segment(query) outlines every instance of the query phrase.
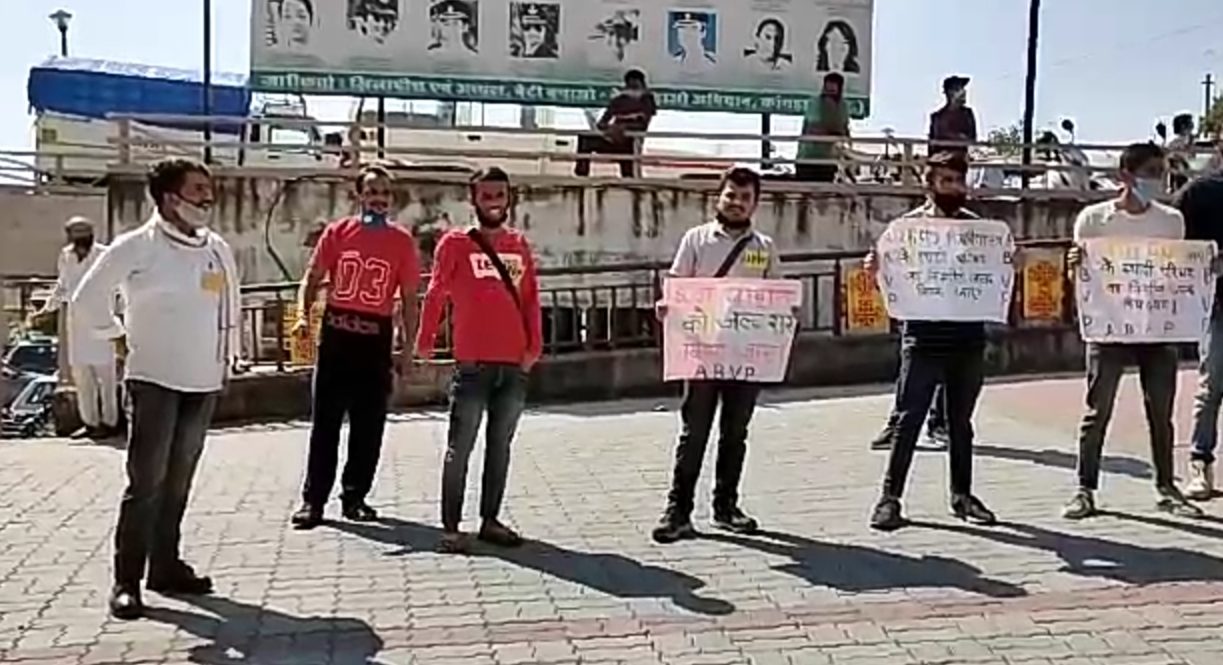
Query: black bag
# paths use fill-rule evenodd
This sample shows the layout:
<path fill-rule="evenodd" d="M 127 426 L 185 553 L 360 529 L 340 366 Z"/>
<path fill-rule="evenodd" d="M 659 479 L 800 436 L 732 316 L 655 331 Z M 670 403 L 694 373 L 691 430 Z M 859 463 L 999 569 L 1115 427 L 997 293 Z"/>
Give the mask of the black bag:
<path fill-rule="evenodd" d="M 527 320 L 527 314 L 523 306 L 519 292 L 508 270 L 498 255 L 477 228 L 471 228 L 467 234 L 470 239 L 475 242 L 497 271 L 503 284 L 510 294 L 518 310 L 528 344 L 530 343 L 530 327 Z"/>
<path fill-rule="evenodd" d="M 740 239 L 739 239 L 713 276 L 715 278 L 720 278 L 725 277 L 754 237 L 754 233 L 750 231 Z"/>

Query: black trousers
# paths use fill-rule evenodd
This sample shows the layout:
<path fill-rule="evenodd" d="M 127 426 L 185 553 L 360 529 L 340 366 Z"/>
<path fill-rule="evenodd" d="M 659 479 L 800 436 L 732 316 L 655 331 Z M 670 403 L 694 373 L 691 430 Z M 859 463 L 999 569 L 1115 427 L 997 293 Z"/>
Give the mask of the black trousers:
<path fill-rule="evenodd" d="M 151 576 L 173 574 L 180 563 L 181 524 L 185 513 L 191 487 L 216 402 L 217 393 L 185 393 L 144 381 L 131 380 L 125 385 L 131 408 L 126 467 L 128 484 L 121 501 L 115 539 L 114 575 L 116 584 L 130 589 L 138 587 L 145 574 L 146 562 Z"/>
<path fill-rule="evenodd" d="M 734 381 L 690 381 L 685 384 L 681 413 L 682 428 L 678 442 L 672 484 L 668 499 L 668 509 L 674 516 L 687 517 L 693 512 L 695 491 L 715 417 L 721 404 L 713 502 L 715 514 L 736 507 L 739 499 L 738 489 L 746 456 L 746 442 L 748 430 L 760 390 L 760 384 Z"/>
<path fill-rule="evenodd" d="M 1149 432 L 1156 488 L 1167 488 L 1174 486 L 1174 430 L 1173 423 L 1179 358 L 1177 346 L 1172 344 L 1087 344 L 1087 379 L 1086 408 L 1080 425 L 1078 466 L 1077 470 L 1081 489 L 1093 491 L 1098 489 L 1106 432 L 1113 413 L 1117 391 L 1127 366 L 1134 364 L 1138 366 L 1140 385 Z"/>
<path fill-rule="evenodd" d="M 393 369 L 391 352 L 392 324 L 390 319 L 334 311 L 329 308 L 324 317 L 313 380 L 312 424 L 303 499 L 310 506 L 321 507 L 326 504 L 334 485 L 338 462 L 341 428 L 346 416 L 349 422 L 347 459 L 341 480 L 341 500 L 347 502 L 364 500 L 371 489 L 379 461 L 393 379 Z M 367 328 L 361 332 L 353 332 L 354 323 Z M 369 324 L 376 324 L 377 333 L 369 333 Z"/>
<path fill-rule="evenodd" d="M 983 346 L 976 345 L 954 348 L 929 349 L 911 345 L 902 348 L 900 374 L 897 385 L 896 404 L 897 423 L 892 432 L 893 440 L 883 490 L 885 495 L 900 498 L 903 494 L 922 425 L 928 413 L 937 387 L 943 385 L 949 440 L 950 482 L 952 494 L 971 494 L 973 459 L 973 437 L 972 417 L 982 389 L 984 374 Z"/>
<path fill-rule="evenodd" d="M 629 138 L 623 141 L 614 141 L 602 136 L 593 136 L 583 135 L 578 138 L 577 154 L 582 155 L 596 154 L 619 155 L 633 155 L 635 148 L 635 142 Z M 632 178 L 636 176 L 636 164 L 631 160 L 619 160 L 621 177 Z M 585 177 L 589 175 L 591 163 L 589 159 L 576 159 L 574 172 L 577 177 Z"/>

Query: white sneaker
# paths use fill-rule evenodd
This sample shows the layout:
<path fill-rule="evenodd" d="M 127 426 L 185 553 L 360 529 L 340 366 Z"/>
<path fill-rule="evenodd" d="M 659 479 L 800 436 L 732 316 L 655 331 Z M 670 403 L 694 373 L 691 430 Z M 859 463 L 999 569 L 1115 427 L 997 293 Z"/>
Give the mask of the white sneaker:
<path fill-rule="evenodd" d="M 1214 482 L 1213 465 L 1203 461 L 1195 460 L 1190 463 L 1190 478 L 1185 491 L 1185 496 L 1190 499 L 1201 501 L 1210 500 L 1214 494 Z"/>

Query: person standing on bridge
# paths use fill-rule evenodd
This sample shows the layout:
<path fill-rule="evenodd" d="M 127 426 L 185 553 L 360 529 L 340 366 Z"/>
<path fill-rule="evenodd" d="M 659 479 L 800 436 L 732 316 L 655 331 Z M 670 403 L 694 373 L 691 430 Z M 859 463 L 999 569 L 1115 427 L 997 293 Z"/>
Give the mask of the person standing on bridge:
<path fill-rule="evenodd" d="M 131 409 L 126 464 L 128 483 L 121 502 L 115 538 L 114 586 L 109 603 L 111 614 L 118 619 L 134 619 L 144 615 L 140 587 L 147 568 L 147 589 L 164 594 L 210 594 L 213 582 L 180 559 L 181 526 L 192 482 L 216 401 L 240 354 L 239 274 L 231 248 L 220 235 L 208 229 L 214 200 L 212 176 L 205 165 L 178 157 L 155 164 L 147 181 L 156 208 L 149 222 L 118 237 L 85 275 L 70 304 L 81 325 L 100 338 L 113 340 L 118 354 L 126 357 L 125 386 Z M 122 323 L 112 315 L 116 289 L 125 297 Z"/>
<path fill-rule="evenodd" d="M 1193 430 L 1189 469 L 1190 477 L 1185 493 L 1189 499 L 1206 501 L 1214 497 L 1215 489 L 1214 467 L 1218 442 L 1219 414 L 1223 399 L 1223 280 L 1217 282 L 1210 324 L 1199 350 L 1199 389 L 1195 397 Z M 1192 182 L 1179 193 L 1176 203 L 1184 218 L 1187 239 L 1214 241 L 1218 247 L 1223 248 L 1223 170 L 1215 169 Z"/>
<path fill-rule="evenodd" d="M 440 552 L 458 554 L 468 552 L 471 543 L 460 529 L 469 463 L 486 411 L 485 456 L 481 487 L 479 540 L 506 547 L 519 546 L 523 538 L 499 520 L 508 474 L 511 447 L 525 403 L 529 374 L 542 353 L 542 321 L 536 268 L 530 245 L 522 232 L 505 226 L 515 202 L 509 175 L 494 166 L 472 176 L 469 191 L 478 225 L 465 229 L 452 229 L 439 239 L 425 299 L 416 348 L 417 358 L 430 359 L 446 304 L 450 302 L 455 369 L 451 384 L 449 424 L 441 490 L 441 515 L 444 534 L 438 546 Z"/>
<path fill-rule="evenodd" d="M 1128 364 L 1137 363 L 1149 432 L 1158 510 L 1182 517 L 1202 517 L 1203 511 L 1189 502 L 1175 484 L 1173 419 L 1179 364 L 1178 345 L 1174 343 L 1102 343 L 1088 342 L 1086 408 L 1080 427 L 1077 470 L 1079 489 L 1063 509 L 1063 518 L 1081 520 L 1098 514 L 1094 495 L 1098 489 L 1104 443 L 1120 382 Z M 1179 211 L 1156 200 L 1166 189 L 1166 154 L 1163 148 L 1149 142 L 1129 145 L 1120 156 L 1120 179 L 1124 185 L 1118 198 L 1087 206 L 1079 214 L 1074 225 L 1074 243 L 1067 255 L 1067 264 L 1073 276 L 1086 257 L 1081 242 L 1096 238 L 1142 238 L 1180 240 L 1185 237 L 1185 220 Z"/>
<path fill-rule="evenodd" d="M 88 218 L 77 216 L 70 219 L 65 226 L 68 242 L 59 255 L 57 280 L 53 294 L 37 317 L 56 312 L 62 307 L 66 310 L 64 319 L 67 330 L 61 337 L 67 341 L 68 364 L 76 391 L 78 412 L 84 428 L 74 436 L 78 438 L 103 439 L 119 434 L 119 402 L 116 361 L 112 345 L 107 340 L 96 337 L 74 314 L 70 302 L 83 277 L 108 247 L 96 241 L 94 223 Z"/>
<path fill-rule="evenodd" d="M 342 424 L 346 415 L 349 421 L 347 460 L 341 480 L 342 517 L 355 521 L 372 521 L 378 516 L 366 501 L 377 472 L 395 369 L 393 351 L 396 298 L 400 299 L 401 362 L 410 362 L 408 342 L 414 329 L 420 267 L 415 240 L 409 231 L 392 220 L 393 187 L 390 173 L 377 165 L 363 166 L 354 184 L 360 207 L 359 213 L 326 226 L 315 247 L 299 291 L 298 316 L 291 333 L 300 339 L 311 335 L 309 317 L 324 279 L 329 279 L 314 372 L 311 432 L 301 508 L 290 517 L 297 529 L 311 529 L 320 525 L 335 481 Z"/>
<path fill-rule="evenodd" d="M 985 327 L 983 322 L 913 321 L 904 321 L 901 336 L 900 375 L 897 382 L 894 410 L 897 420 L 891 429 L 892 445 L 881 496 L 869 521 L 872 528 L 885 531 L 895 530 L 905 524 L 901 503 L 922 423 L 941 384 L 948 428 L 951 496 L 951 510 L 958 518 L 980 524 L 994 524 L 997 518 L 972 492 L 973 452 L 973 415 L 983 386 L 984 372 Z M 927 159 L 928 202 L 907 214 L 906 218 L 978 219 L 977 215 L 966 209 L 968 161 L 960 152 L 940 152 Z M 866 270 L 873 272 L 878 268 L 873 248 L 866 258 Z"/>
<path fill-rule="evenodd" d="M 696 532 L 691 522 L 696 488 L 715 417 L 721 405 L 712 523 L 715 528 L 746 534 L 760 530 L 757 521 L 744 513 L 739 506 L 739 487 L 746 456 L 748 431 L 760 390 L 760 383 L 723 380 L 690 380 L 685 382 L 681 414 L 681 427 L 671 485 L 664 514 L 652 533 L 654 541 L 664 544 L 695 536 Z M 688 230 L 682 238 L 669 273 L 673 277 L 780 279 L 774 242 L 770 237 L 752 228 L 752 217 L 758 205 L 761 185 L 760 175 L 749 168 L 736 167 L 727 171 L 721 179 L 715 220 Z M 658 303 L 659 319 L 667 316 L 666 303 Z"/>

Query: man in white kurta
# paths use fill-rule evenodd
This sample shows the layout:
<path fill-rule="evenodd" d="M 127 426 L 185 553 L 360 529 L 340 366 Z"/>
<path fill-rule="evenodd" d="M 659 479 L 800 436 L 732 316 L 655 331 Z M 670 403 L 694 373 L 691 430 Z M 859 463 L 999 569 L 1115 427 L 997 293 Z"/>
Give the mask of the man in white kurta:
<path fill-rule="evenodd" d="M 52 312 L 62 307 L 66 309 L 66 333 L 61 332 L 61 340 L 66 340 L 68 360 L 72 381 L 76 389 L 78 410 L 84 428 L 77 434 L 82 437 L 103 438 L 115 435 L 118 429 L 119 411 L 115 355 L 112 344 L 86 330 L 74 312 L 70 300 L 85 274 L 107 247 L 95 240 L 95 227 L 90 219 L 78 216 L 70 219 L 65 226 L 68 243 L 59 254 L 56 287 L 43 312 Z"/>

